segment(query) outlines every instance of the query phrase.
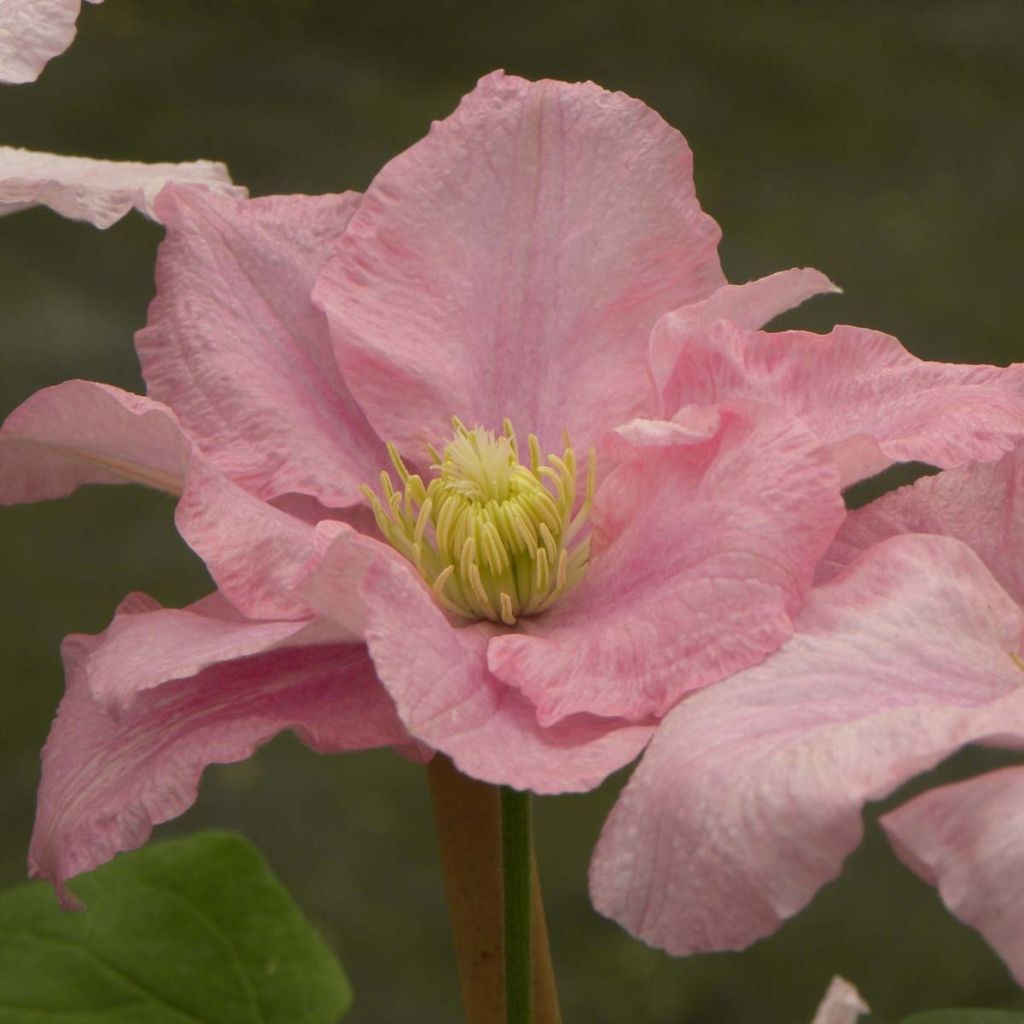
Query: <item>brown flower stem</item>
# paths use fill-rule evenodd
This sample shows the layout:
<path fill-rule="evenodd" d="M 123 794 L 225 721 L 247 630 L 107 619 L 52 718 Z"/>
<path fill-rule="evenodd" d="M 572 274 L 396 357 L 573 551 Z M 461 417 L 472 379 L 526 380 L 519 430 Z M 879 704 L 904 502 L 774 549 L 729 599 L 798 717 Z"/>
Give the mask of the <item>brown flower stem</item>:
<path fill-rule="evenodd" d="M 466 1024 L 506 1024 L 506 1008 L 501 789 L 463 776 L 446 757 L 437 754 L 427 768 L 455 947 L 459 968 Z M 533 1024 L 560 1024 L 560 1015 L 538 877 L 531 853 L 531 923 Z"/>

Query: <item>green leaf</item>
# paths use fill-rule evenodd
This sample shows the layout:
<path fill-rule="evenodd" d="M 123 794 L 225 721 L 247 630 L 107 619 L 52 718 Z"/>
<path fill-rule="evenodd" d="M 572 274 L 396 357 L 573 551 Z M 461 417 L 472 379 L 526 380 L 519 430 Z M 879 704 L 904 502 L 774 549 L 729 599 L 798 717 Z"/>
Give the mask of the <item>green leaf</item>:
<path fill-rule="evenodd" d="M 235 834 L 207 833 L 185 839 L 155 844 L 122 857 L 75 882 L 72 888 L 88 909 L 83 912 L 61 912 L 49 884 L 33 883 L 0 893 L 0 1024 L 311 1024 L 334 1024 L 351 1003 L 351 992 L 342 968 L 253 847 Z"/>
<path fill-rule="evenodd" d="M 1006 1011 L 968 1008 L 930 1011 L 916 1014 L 902 1020 L 899 1024 L 1024 1024 L 1024 1014 Z"/>

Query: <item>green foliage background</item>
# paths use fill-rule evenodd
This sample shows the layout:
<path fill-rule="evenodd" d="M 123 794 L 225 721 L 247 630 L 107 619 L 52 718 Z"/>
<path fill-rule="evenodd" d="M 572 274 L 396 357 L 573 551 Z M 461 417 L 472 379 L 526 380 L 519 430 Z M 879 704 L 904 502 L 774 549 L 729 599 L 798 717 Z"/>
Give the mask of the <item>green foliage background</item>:
<path fill-rule="evenodd" d="M 723 260 L 735 282 L 797 264 L 823 268 L 847 291 L 788 317 L 787 323 L 820 329 L 846 321 L 888 330 L 926 358 L 996 362 L 1024 358 L 1019 278 L 1024 250 L 1024 81 L 1024 7 L 1015 0 L 697 4 L 656 0 L 525 3 L 303 0 L 110 0 L 82 11 L 79 40 L 36 84 L 0 90 L 0 142 L 45 150 L 127 159 L 223 159 L 254 194 L 363 189 L 379 166 L 449 111 L 480 74 L 499 66 L 532 77 L 589 78 L 645 99 L 687 135 L 695 152 L 698 195 L 724 228 Z M 539 801 L 536 828 L 567 1022 L 806 1022 L 831 973 L 842 972 L 860 985 L 882 1023 L 914 1010 L 956 1003 L 1024 1008 L 1020 991 L 978 937 L 946 916 L 933 892 L 900 867 L 873 826 L 842 877 L 778 935 L 745 953 L 674 960 L 645 948 L 593 913 L 586 897 L 587 858 L 621 778 L 594 794 Z M 245 765 L 210 770 L 198 805 L 164 835 L 211 825 L 239 828 L 252 838 L 343 958 L 357 995 L 350 1022 L 457 1020 L 457 993 L 422 771 L 387 754 L 319 759 L 285 737 Z M 62 687 L 57 645 L 66 632 L 101 630 L 124 592 L 142 588 L 169 605 L 190 601 L 208 588 L 203 568 L 173 533 L 171 501 L 135 488 L 85 490 L 66 502 L 0 512 L 2 699 L 0 715 L 0 885 L 21 881 L 37 776 L 37 755 Z M 40 387 L 76 375 L 141 388 L 130 342 L 152 294 L 152 265 L 160 229 L 133 217 L 104 235 L 35 210 L 0 222 L 0 414 Z M 966 754 L 951 770 L 977 771 L 984 759 Z"/>

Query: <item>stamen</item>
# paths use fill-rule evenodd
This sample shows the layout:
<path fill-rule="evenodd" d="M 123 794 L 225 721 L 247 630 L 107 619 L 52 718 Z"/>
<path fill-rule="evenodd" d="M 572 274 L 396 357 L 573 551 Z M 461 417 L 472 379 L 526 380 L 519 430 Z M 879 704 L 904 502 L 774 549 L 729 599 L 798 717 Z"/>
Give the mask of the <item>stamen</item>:
<path fill-rule="evenodd" d="M 510 419 L 504 418 L 500 435 L 480 427 L 469 430 L 457 416 L 452 418 L 453 435 L 441 451 L 429 444 L 427 450 L 435 476 L 426 485 L 420 475 L 412 473 L 393 443 L 386 446 L 399 486 L 386 470 L 380 473 L 380 495 L 363 486 L 380 532 L 394 548 L 411 561 L 431 587 L 438 603 L 449 612 L 470 619 L 486 618 L 512 627 L 521 616 L 540 613 L 583 578 L 589 559 L 589 535 L 573 543 L 586 523 L 593 500 L 597 458 L 590 449 L 583 502 L 576 509 L 577 461 L 566 430 L 562 434 L 564 452 L 543 458 L 537 436 L 527 435 L 528 466 L 520 462 L 520 447 Z"/>

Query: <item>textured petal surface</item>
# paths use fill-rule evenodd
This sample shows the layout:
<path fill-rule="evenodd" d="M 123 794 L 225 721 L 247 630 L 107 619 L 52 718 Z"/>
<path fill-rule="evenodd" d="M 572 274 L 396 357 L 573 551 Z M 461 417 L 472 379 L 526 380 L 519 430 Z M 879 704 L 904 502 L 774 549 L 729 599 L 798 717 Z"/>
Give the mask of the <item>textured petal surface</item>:
<path fill-rule="evenodd" d="M 393 703 L 374 678 L 372 665 L 362 645 L 290 648 L 217 664 L 192 677 L 141 691 L 128 708 L 116 715 L 105 712 L 92 694 L 83 669 L 101 651 L 106 636 L 69 636 L 63 649 L 69 685 L 43 753 L 43 771 L 30 856 L 31 873 L 61 883 L 104 862 L 120 851 L 144 844 L 154 825 L 179 815 L 194 802 L 201 773 L 208 764 L 242 761 L 278 732 L 291 728 L 316 751 L 336 752 L 407 743 L 409 739 L 394 714 Z"/>
<path fill-rule="evenodd" d="M 783 271 L 740 285 L 723 285 L 708 298 L 668 313 L 657 322 L 651 336 L 650 349 L 651 371 L 659 392 L 664 390 L 688 336 L 720 320 L 728 320 L 743 328 L 757 330 L 780 314 L 819 294 L 835 293 L 841 290 L 819 271 L 807 267 Z"/>
<path fill-rule="evenodd" d="M 1024 736 L 1024 677 L 1009 655 L 1024 641 L 1024 615 L 967 547 L 946 537 L 908 536 L 883 542 L 835 582 L 811 592 L 797 622 L 797 634 L 776 656 L 680 704 L 662 723 L 641 764 L 608 819 L 592 865 L 591 886 L 595 906 L 647 942 L 676 954 L 745 947 L 800 910 L 823 884 L 835 877 L 862 835 L 861 805 L 878 798 L 971 740 Z"/>
<path fill-rule="evenodd" d="M 895 490 L 849 515 L 818 570 L 818 580 L 824 582 L 857 558 L 861 552 L 884 538 L 905 533 L 931 533 L 953 537 L 970 546 L 1011 596 L 1024 606 L 1024 445 L 1020 445 L 996 463 L 968 465 L 919 480 L 913 485 Z"/>
<path fill-rule="evenodd" d="M 142 483 L 174 494 L 180 493 L 188 463 L 190 446 L 171 410 L 159 403 L 104 384 L 77 380 L 40 390 L 12 412 L 0 429 L 0 504 L 13 504 L 66 496 L 85 483 Z"/>
<path fill-rule="evenodd" d="M 532 699 L 543 723 L 581 712 L 641 719 L 666 713 L 684 694 L 756 663 L 786 640 L 816 564 L 842 521 L 843 512 L 836 469 L 816 438 L 794 417 L 771 407 L 740 405 L 722 410 L 686 410 L 676 423 L 634 421 L 622 429 L 624 460 L 601 485 L 594 502 L 591 564 L 582 584 L 542 616 L 521 621 L 521 632 L 499 636 L 491 641 L 489 662 L 496 675 Z"/>
<path fill-rule="evenodd" d="M 521 695 L 493 678 L 486 665 L 487 639 L 498 629 L 487 622 L 455 629 L 435 603 L 414 569 L 391 549 L 349 530 L 337 538 L 323 565 L 308 585 L 321 612 L 329 615 L 336 601 L 344 620 L 350 613 L 352 588 L 359 587 L 365 619 L 365 637 L 379 677 L 394 699 L 400 716 L 412 736 L 449 755 L 464 773 L 488 782 L 548 793 L 588 790 L 635 757 L 653 732 L 652 726 L 578 714 L 546 729 L 538 724 L 534 709 Z"/>
<path fill-rule="evenodd" d="M 190 678 L 213 664 L 242 658 L 280 647 L 332 643 L 353 643 L 359 640 L 335 624 L 318 621 L 264 621 L 247 619 L 232 608 L 218 592 L 185 609 L 163 608 L 144 594 L 133 594 L 123 604 L 95 650 L 83 660 L 81 670 L 94 700 L 109 712 L 125 711 L 141 692 L 175 679 Z"/>
<path fill-rule="evenodd" d="M 794 331 L 775 333 L 754 332 L 723 322 L 683 337 L 679 358 L 662 392 L 667 415 L 690 403 L 705 405 L 739 397 L 780 404 L 800 417 L 834 450 L 846 485 L 885 469 L 892 462 L 918 460 L 945 468 L 973 460 L 996 460 L 1024 435 L 1024 364 L 1007 368 L 923 362 L 914 357 L 892 337 L 865 329 L 842 326 L 825 335 Z"/>
<path fill-rule="evenodd" d="M 646 366 L 648 337 L 658 315 L 711 294 L 724 280 L 715 252 L 720 230 L 696 203 L 691 154 L 684 139 L 641 102 L 587 83 L 530 82 L 496 73 L 484 78 L 450 118 L 434 125 L 427 137 L 384 167 L 367 192 L 338 254 L 328 265 L 314 293 L 327 312 L 348 382 L 378 432 L 415 458 L 424 442 L 450 435 L 450 416 L 494 428 L 508 415 L 520 432 L 536 431 L 546 450 L 557 444 L 564 426 L 583 449 L 604 430 L 636 414 L 641 403 L 652 400 Z"/>
<path fill-rule="evenodd" d="M 23 83 L 35 81 L 49 60 L 65 51 L 76 35 L 75 23 L 80 11 L 81 0 L 0 0 L 0 82 Z M 97 4 L 103 0 L 90 0 Z"/>
<path fill-rule="evenodd" d="M 216 191 L 241 196 L 247 194 L 244 188 L 232 185 L 228 170 L 223 164 L 206 161 L 179 163 L 145 163 L 112 161 L 52 154 L 0 146 L 0 215 L 43 204 L 67 218 L 86 221 L 97 227 L 106 228 L 119 220 L 134 207 L 147 216 L 156 219 L 154 204 L 159 191 L 170 182 L 199 184 Z"/>
<path fill-rule="evenodd" d="M 183 493 L 174 517 L 180 534 L 205 563 L 217 586 L 233 605 L 251 618 L 307 619 L 312 614 L 307 603 L 295 592 L 298 585 L 313 568 L 329 542 L 313 525 L 247 493 L 206 460 L 198 456 L 191 461 Z"/>
<path fill-rule="evenodd" d="M 926 880 L 937 885 L 944 902 L 956 916 L 976 928 L 1005 961 L 1018 982 L 1024 986 L 1024 891 L 1020 885 L 1024 866 L 1024 767 L 1012 767 L 954 785 L 932 790 L 883 817 L 882 823 L 903 860 Z"/>
<path fill-rule="evenodd" d="M 194 440 L 222 469 L 256 495 L 267 499 L 291 492 L 312 495 L 328 506 L 342 507 L 361 501 L 359 483 L 373 481 L 388 457 L 338 373 L 323 313 L 313 305 L 309 294 L 324 262 L 360 202 L 357 193 L 313 197 L 285 196 L 243 201 L 196 188 L 169 188 L 160 198 L 156 213 L 168 231 L 157 261 L 157 295 L 150 308 L 148 324 L 135 338 L 150 396 L 173 407 Z"/>

